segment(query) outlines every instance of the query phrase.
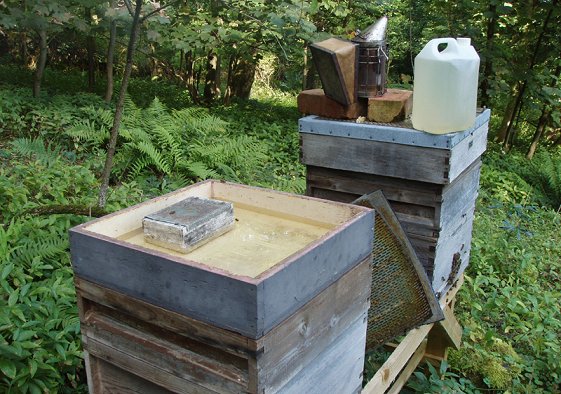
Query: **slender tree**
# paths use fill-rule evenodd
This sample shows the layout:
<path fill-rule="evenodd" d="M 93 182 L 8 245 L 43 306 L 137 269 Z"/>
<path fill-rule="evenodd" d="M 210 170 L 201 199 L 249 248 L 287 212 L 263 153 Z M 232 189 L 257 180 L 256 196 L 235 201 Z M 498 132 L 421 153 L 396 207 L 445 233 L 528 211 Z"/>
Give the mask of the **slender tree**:
<path fill-rule="evenodd" d="M 143 0 L 135 0 L 134 8 L 130 0 L 124 0 L 125 4 L 132 17 L 132 22 L 126 57 L 126 62 L 115 112 L 113 123 L 110 134 L 110 138 L 101 179 L 101 183 L 98 200 L 98 204 L 100 208 L 105 207 L 111 172 L 113 165 L 113 159 L 115 154 L 117 141 L 124 110 L 124 105 L 133 64 L 133 59 L 139 36 L 142 23 L 152 16 L 168 6 L 169 4 L 155 9 L 141 16 L 142 7 L 144 2 Z"/>

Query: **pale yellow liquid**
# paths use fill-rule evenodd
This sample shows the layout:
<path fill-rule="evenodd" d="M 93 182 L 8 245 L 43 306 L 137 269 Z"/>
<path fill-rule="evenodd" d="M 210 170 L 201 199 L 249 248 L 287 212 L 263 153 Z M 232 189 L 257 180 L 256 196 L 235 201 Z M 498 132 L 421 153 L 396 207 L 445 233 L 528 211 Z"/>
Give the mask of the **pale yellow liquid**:
<path fill-rule="evenodd" d="M 315 223 L 305 222 L 293 217 L 288 218 L 277 216 L 273 213 L 260 211 L 253 208 L 234 204 L 234 213 L 236 221 L 233 229 L 201 246 L 189 253 L 185 254 L 150 244 L 145 242 L 141 228 L 119 237 L 121 240 L 150 249 L 161 251 L 188 261 L 194 261 L 212 267 L 220 268 L 233 274 L 248 276 L 254 278 L 292 254 L 300 250 L 329 232 L 334 227 L 321 223 Z"/>

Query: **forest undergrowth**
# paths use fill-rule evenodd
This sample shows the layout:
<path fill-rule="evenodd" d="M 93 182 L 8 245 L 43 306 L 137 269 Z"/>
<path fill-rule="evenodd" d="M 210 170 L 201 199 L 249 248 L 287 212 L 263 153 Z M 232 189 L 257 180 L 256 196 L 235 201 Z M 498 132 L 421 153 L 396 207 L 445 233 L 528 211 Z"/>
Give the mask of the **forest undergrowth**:
<path fill-rule="evenodd" d="M 36 209 L 50 205 L 80 207 L 86 213 L 96 205 L 99 180 L 114 108 L 94 94 L 83 93 L 73 84 L 51 89 L 48 76 L 41 98 L 33 99 L 29 89 L 17 86 L 17 78 L 0 84 L 0 313 L 0 391 L 9 393 L 86 392 L 86 385 L 73 280 L 68 249 L 68 228 L 91 219 L 86 215 L 63 213 L 40 215 Z M 416 372 L 406 390 L 420 393 L 463 392 L 559 393 L 561 389 L 561 214 L 561 157 L 558 150 L 541 149 L 531 162 L 515 150 L 506 155 L 491 142 L 483 164 L 470 262 L 456 308 L 458 319 L 464 328 L 462 347 L 452 352 L 439 371 L 427 364 Z M 265 95 L 223 106 L 204 108 L 191 106 L 175 86 L 162 84 L 160 89 L 152 85 L 150 101 L 141 89 L 132 89 L 126 107 L 106 211 L 113 211 L 210 177 L 300 193 L 305 189 L 304 169 L 300 162 L 295 97 L 278 93 Z M 367 375 L 373 373 L 385 355 L 375 353 L 367 359 Z"/>

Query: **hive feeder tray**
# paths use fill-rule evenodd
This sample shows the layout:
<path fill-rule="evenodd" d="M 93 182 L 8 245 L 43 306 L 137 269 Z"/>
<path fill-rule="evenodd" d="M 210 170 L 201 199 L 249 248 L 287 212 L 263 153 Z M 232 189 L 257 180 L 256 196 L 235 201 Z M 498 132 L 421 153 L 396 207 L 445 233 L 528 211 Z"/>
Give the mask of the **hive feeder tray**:
<path fill-rule="evenodd" d="M 369 256 L 373 237 L 373 212 L 367 208 L 224 182 L 206 181 L 174 192 L 73 228 L 70 233 L 72 261 L 76 276 L 121 293 L 252 338 L 261 337 Z M 189 197 L 209 198 L 233 203 L 236 222 L 233 229 L 186 254 L 145 242 L 141 219 Z"/>

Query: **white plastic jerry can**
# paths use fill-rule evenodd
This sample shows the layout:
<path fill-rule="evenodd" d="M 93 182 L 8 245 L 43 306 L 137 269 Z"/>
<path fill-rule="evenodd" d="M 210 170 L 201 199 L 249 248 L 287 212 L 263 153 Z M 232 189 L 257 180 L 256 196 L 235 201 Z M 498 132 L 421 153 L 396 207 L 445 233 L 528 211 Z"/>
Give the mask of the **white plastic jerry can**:
<path fill-rule="evenodd" d="M 429 41 L 415 59 L 414 68 L 414 86 L 412 116 L 413 128 L 435 134 L 444 134 L 468 129 L 474 124 L 476 113 L 478 79 L 480 58 L 473 47 L 469 38 L 439 38 Z M 439 50 L 439 44 L 448 44 L 443 50 Z"/>

